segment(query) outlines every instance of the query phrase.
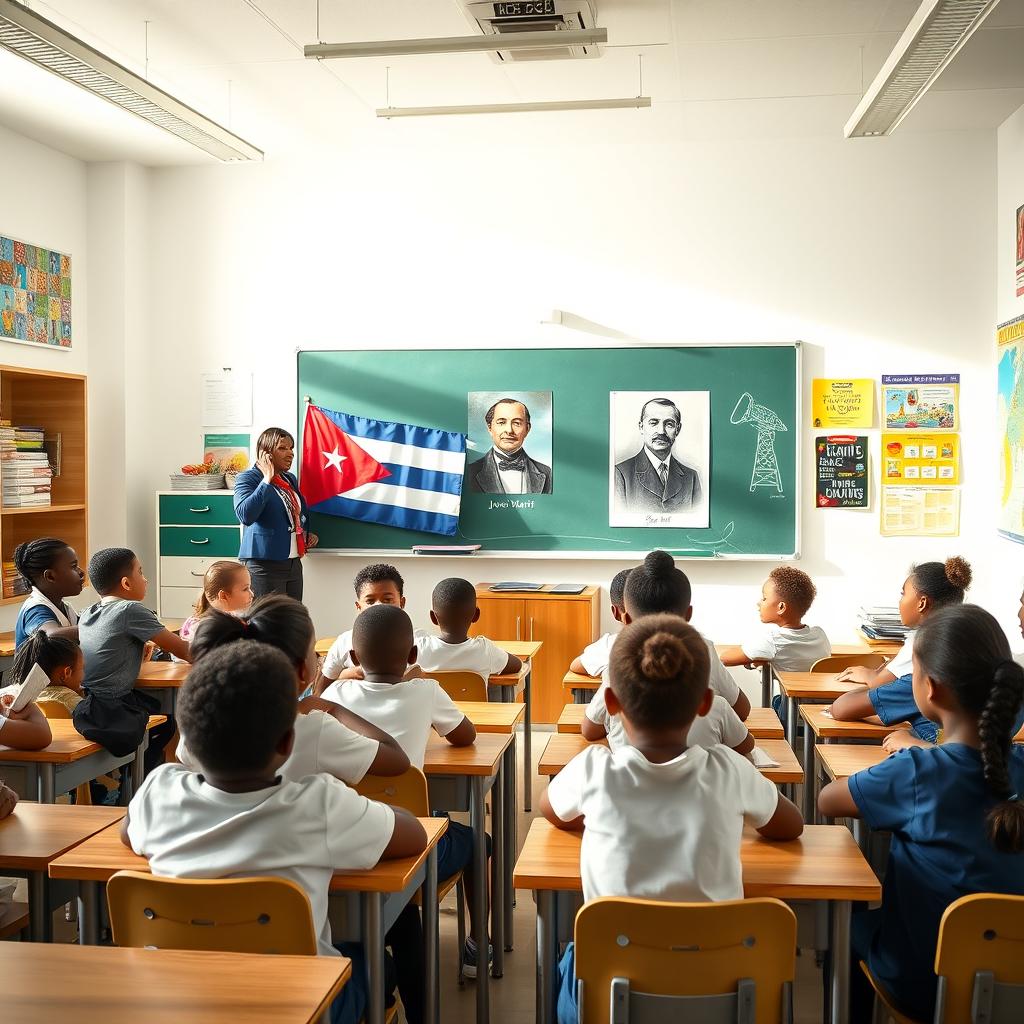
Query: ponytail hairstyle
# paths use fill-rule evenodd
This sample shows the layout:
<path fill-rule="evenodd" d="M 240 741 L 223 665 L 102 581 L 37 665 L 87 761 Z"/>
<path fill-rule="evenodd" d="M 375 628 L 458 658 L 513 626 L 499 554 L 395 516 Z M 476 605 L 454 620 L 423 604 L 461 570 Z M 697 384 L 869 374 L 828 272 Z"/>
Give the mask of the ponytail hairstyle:
<path fill-rule="evenodd" d="M 912 567 L 910 577 L 915 589 L 920 594 L 928 598 L 932 610 L 949 605 L 963 603 L 965 594 L 972 581 L 972 570 L 967 561 L 958 556 L 947 558 L 944 563 L 936 562 L 921 563 Z"/>
<path fill-rule="evenodd" d="M 74 667 L 80 654 L 80 649 L 77 643 L 66 637 L 51 635 L 39 628 L 27 638 L 17 649 L 10 671 L 10 683 L 19 684 L 24 682 L 34 664 L 38 664 L 48 677 L 52 678 L 57 669 L 65 667 Z"/>
<path fill-rule="evenodd" d="M 685 617 L 691 603 L 691 587 L 687 576 L 676 567 L 673 557 L 663 550 L 655 550 L 646 555 L 642 564 L 629 571 L 624 588 L 624 599 L 627 611 L 631 619 L 659 613 L 669 613 Z"/>
<path fill-rule="evenodd" d="M 628 719 L 642 728 L 681 727 L 691 723 L 708 687 L 710 671 L 710 660 L 707 646 L 697 631 L 676 614 L 645 615 L 624 628 L 612 647 L 609 668 L 609 684 Z"/>
<path fill-rule="evenodd" d="M 947 687 L 965 712 L 977 719 L 984 779 L 988 789 L 998 802 L 986 815 L 989 840 L 1001 853 L 1024 853 L 1024 804 L 1010 777 L 1009 762 L 1015 724 L 1024 700 L 1024 669 L 1013 661 L 1006 637 L 993 616 L 975 604 L 943 608 L 925 620 L 915 638 L 914 656 L 925 675 Z"/>
<path fill-rule="evenodd" d="M 19 544 L 15 549 L 12 556 L 14 565 L 17 571 L 30 586 L 36 586 L 39 579 L 47 569 L 51 568 L 58 555 L 69 547 L 68 543 L 57 538 L 47 537 L 37 539 Z"/>
<path fill-rule="evenodd" d="M 284 595 L 274 594 L 257 599 L 241 617 L 210 609 L 200 620 L 191 639 L 190 648 L 194 663 L 200 661 L 209 651 L 243 640 L 255 640 L 275 647 L 285 654 L 296 670 L 305 664 L 311 647 L 315 639 L 315 629 L 306 607 L 300 602 Z"/>
<path fill-rule="evenodd" d="M 221 591 L 229 591 L 241 571 L 246 571 L 245 566 L 236 561 L 228 560 L 218 560 L 211 564 L 204 575 L 202 592 L 194 605 L 194 616 L 201 617 L 211 611 L 213 602 Z"/>

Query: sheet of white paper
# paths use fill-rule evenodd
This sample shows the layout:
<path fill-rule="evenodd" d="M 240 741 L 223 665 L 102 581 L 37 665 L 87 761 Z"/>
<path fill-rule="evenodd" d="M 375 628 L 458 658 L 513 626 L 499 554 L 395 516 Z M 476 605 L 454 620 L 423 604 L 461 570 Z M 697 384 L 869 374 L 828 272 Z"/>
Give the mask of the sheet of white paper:
<path fill-rule="evenodd" d="M 252 374 L 234 371 L 202 373 L 201 402 L 201 427 L 252 426 Z"/>
<path fill-rule="evenodd" d="M 771 758 L 762 748 L 755 746 L 751 752 L 751 757 L 755 766 L 760 769 L 765 768 L 779 767 L 779 762 Z"/>

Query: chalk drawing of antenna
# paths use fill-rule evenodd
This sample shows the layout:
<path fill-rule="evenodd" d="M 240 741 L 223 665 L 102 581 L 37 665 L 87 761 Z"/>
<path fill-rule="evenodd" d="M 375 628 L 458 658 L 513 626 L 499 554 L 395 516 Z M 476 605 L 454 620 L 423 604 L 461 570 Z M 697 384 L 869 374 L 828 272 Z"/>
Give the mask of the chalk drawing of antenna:
<path fill-rule="evenodd" d="M 762 487 L 773 488 L 781 494 L 783 488 L 775 450 L 775 434 L 780 431 L 787 431 L 787 427 L 775 412 L 763 405 L 755 403 L 750 393 L 745 392 L 740 397 L 730 417 L 730 423 L 735 424 L 750 423 L 757 431 L 757 437 L 753 469 L 749 488 L 751 492 Z"/>

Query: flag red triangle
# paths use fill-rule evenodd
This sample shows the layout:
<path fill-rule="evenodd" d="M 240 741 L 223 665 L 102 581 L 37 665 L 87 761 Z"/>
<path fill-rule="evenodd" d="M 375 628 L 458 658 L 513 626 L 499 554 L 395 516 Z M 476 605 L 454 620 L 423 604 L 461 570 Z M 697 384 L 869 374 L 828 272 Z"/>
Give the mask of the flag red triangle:
<path fill-rule="evenodd" d="M 316 407 L 310 404 L 307 408 L 303 434 L 301 491 L 311 506 L 342 494 L 356 487 L 391 476 L 391 472 L 366 452 L 355 440 L 343 431 Z"/>

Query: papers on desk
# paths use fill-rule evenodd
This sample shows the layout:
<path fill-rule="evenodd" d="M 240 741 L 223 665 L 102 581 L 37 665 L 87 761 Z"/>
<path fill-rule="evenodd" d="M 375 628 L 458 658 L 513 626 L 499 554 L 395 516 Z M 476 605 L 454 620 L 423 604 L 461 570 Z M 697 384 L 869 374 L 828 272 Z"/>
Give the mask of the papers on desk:
<path fill-rule="evenodd" d="M 774 768 L 779 767 L 779 762 L 770 757 L 762 748 L 755 746 L 750 754 L 753 764 L 759 769 Z"/>
<path fill-rule="evenodd" d="M 833 720 L 833 716 L 830 710 L 826 709 L 821 712 L 822 717 L 826 717 Z"/>

